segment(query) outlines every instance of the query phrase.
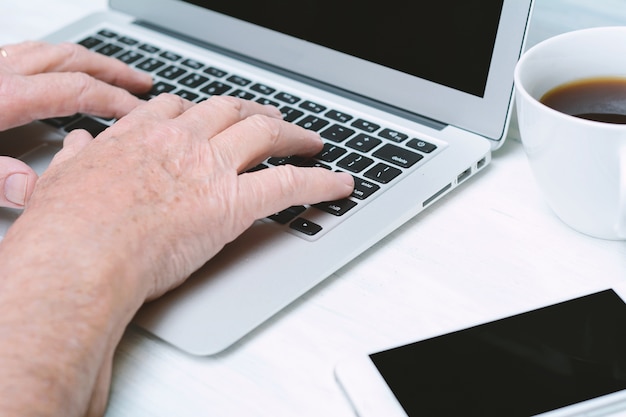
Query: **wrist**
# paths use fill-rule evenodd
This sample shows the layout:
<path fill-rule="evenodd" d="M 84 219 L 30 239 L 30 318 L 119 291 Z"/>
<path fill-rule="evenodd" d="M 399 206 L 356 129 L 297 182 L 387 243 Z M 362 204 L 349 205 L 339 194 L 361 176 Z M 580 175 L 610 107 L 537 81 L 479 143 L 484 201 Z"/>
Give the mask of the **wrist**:
<path fill-rule="evenodd" d="M 135 272 L 122 259 L 118 251 L 108 251 L 98 243 L 92 242 L 76 231 L 82 228 L 76 223 L 66 232 L 70 235 L 66 241 L 53 218 L 47 217 L 47 222 L 32 221 L 26 216 L 17 221 L 0 244 L 0 334 L 4 335 L 0 349 L 0 392 L 13 394 L 0 399 L 0 413 L 8 406 L 20 410 L 20 404 L 28 404 L 30 410 L 41 406 L 47 414 L 56 409 L 62 414 L 70 415 L 69 410 L 82 409 L 94 391 L 99 369 L 110 365 L 111 357 L 127 325 L 145 297 L 136 285 Z M 32 398 L 42 398 L 34 403 Z M 76 242 L 68 246 L 64 242 Z"/>

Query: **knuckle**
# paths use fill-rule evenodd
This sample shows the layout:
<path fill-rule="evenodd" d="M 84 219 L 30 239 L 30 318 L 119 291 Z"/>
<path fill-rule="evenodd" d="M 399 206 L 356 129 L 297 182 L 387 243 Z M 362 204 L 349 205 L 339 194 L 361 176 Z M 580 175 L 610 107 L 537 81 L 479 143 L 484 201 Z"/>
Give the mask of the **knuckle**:
<path fill-rule="evenodd" d="M 289 196 L 294 194 L 298 190 L 300 186 L 301 178 L 299 174 L 299 168 L 292 165 L 282 165 L 275 168 L 279 170 L 278 175 L 280 186 L 280 191 L 283 196 Z"/>
<path fill-rule="evenodd" d="M 50 45 L 42 41 L 32 40 L 27 40 L 22 43 L 22 45 L 27 47 L 27 49 L 33 49 L 33 50 L 45 48 L 50 46 Z"/>
<path fill-rule="evenodd" d="M 71 73 L 72 81 L 76 87 L 78 91 L 78 95 L 79 101 L 81 98 L 85 99 L 91 90 L 95 87 L 97 82 L 94 78 L 87 74 L 82 72 L 75 72 Z"/>
<path fill-rule="evenodd" d="M 279 139 L 281 131 L 281 122 L 279 119 L 271 118 L 267 116 L 260 114 L 255 114 L 250 116 L 246 120 L 246 122 L 251 124 L 254 128 L 258 132 L 273 143 L 275 143 Z"/>
<path fill-rule="evenodd" d="M 160 123 L 158 136 L 162 139 L 169 141 L 173 139 L 175 140 L 186 136 L 188 131 L 185 127 L 174 121 L 166 120 Z"/>
<path fill-rule="evenodd" d="M 210 97 L 207 101 L 218 104 L 219 105 L 231 106 L 235 108 L 241 108 L 242 103 L 241 100 L 235 97 L 223 95 L 215 95 Z"/>
<path fill-rule="evenodd" d="M 76 99 L 79 104 L 89 104 L 89 93 L 95 86 L 96 81 L 90 76 L 84 73 L 79 72 L 75 72 L 67 75 L 72 78 L 71 79 L 73 86 L 76 90 Z"/>
<path fill-rule="evenodd" d="M 62 42 L 57 45 L 58 50 L 62 53 L 64 60 L 71 60 L 75 58 L 79 54 L 88 50 L 85 47 L 81 45 L 69 42 Z"/>
<path fill-rule="evenodd" d="M 243 104 L 241 100 L 234 97 L 228 96 L 212 96 L 205 102 L 209 105 L 217 107 L 238 116 L 241 113 Z"/>
<path fill-rule="evenodd" d="M 162 93 L 160 94 L 151 100 L 158 101 L 162 101 L 168 103 L 169 105 L 178 106 L 181 110 L 185 108 L 185 103 L 186 103 L 185 99 L 175 94 L 167 93 Z"/>

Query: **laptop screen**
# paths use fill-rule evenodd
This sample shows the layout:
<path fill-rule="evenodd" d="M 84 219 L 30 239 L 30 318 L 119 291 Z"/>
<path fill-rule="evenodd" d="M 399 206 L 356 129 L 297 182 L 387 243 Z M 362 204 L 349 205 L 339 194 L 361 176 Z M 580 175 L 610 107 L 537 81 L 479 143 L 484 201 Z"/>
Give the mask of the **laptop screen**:
<path fill-rule="evenodd" d="M 188 2 L 314 43 L 480 97 L 484 95 L 490 63 L 504 0 L 459 1 L 453 2 L 430 1 L 408 2 L 397 0 L 387 0 L 383 2 L 366 2 L 354 0 L 333 1 L 329 0 L 305 0 L 296 4 L 273 0 L 267 1 L 192 0 Z"/>
<path fill-rule="evenodd" d="M 328 0 L 304 0 L 297 2 L 235 0 L 108 0 L 113 9 L 121 11 L 155 27 L 163 28 L 300 80 L 418 121 L 428 118 L 443 125 L 462 129 L 494 140 L 493 146 L 497 147 L 505 135 L 510 113 L 513 84 L 513 71 L 523 47 L 524 36 L 532 7 L 532 0 L 420 0 L 402 3 L 398 0 L 343 0 L 332 3 Z"/>

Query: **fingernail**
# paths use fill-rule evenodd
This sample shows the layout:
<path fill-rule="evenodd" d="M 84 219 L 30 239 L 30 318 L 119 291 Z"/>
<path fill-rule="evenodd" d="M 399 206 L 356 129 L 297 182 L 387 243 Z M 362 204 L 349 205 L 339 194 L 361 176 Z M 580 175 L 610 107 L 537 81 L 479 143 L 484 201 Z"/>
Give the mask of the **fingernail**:
<path fill-rule="evenodd" d="M 9 176 L 5 179 L 4 194 L 6 199 L 14 204 L 22 206 L 25 204 L 27 187 L 28 185 L 28 175 L 21 173 L 17 173 Z"/>
<path fill-rule="evenodd" d="M 352 175 L 348 173 L 344 172 L 342 172 L 336 173 L 341 176 L 341 180 L 347 185 L 352 188 L 354 187 L 354 179 Z"/>
<path fill-rule="evenodd" d="M 323 139 L 322 138 L 317 132 L 310 130 L 308 131 L 310 132 L 312 137 L 316 139 L 315 140 L 319 142 L 324 143 Z"/>

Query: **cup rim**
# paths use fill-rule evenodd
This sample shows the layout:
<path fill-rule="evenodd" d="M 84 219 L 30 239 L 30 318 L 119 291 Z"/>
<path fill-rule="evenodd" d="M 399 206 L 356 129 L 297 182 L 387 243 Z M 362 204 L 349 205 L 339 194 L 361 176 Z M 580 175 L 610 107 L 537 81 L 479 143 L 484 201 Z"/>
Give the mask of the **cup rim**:
<path fill-rule="evenodd" d="M 521 69 L 525 62 L 530 59 L 541 50 L 565 38 L 580 36 L 586 33 L 597 32 L 608 32 L 619 31 L 626 35 L 626 26 L 602 26 L 597 27 L 573 30 L 550 37 L 534 45 L 522 54 L 514 69 L 514 88 L 516 92 L 520 94 L 529 102 L 548 110 L 551 113 L 560 117 L 575 121 L 584 125 L 596 126 L 601 126 L 607 129 L 626 130 L 626 124 L 622 124 L 610 123 L 580 118 L 554 109 L 546 105 L 539 100 L 531 95 L 520 81 L 520 75 Z M 626 70 L 623 78 L 626 79 Z M 559 86 L 555 85 L 553 88 Z"/>

